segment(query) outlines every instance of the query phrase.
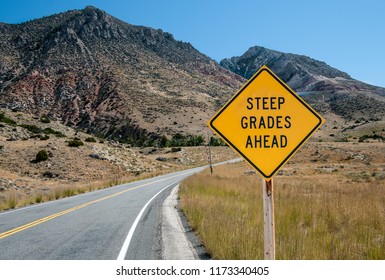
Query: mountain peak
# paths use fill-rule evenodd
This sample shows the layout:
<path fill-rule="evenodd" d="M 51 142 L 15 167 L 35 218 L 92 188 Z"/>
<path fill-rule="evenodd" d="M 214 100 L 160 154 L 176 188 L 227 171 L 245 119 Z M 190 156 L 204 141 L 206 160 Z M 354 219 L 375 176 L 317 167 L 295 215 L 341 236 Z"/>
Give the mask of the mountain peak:
<path fill-rule="evenodd" d="M 87 5 L 83 10 L 84 11 L 100 11 L 104 13 L 105 12 L 96 7 L 91 5 Z"/>
<path fill-rule="evenodd" d="M 107 19 L 106 18 L 112 19 L 113 17 L 108 14 L 104 11 L 93 6 L 86 6 L 82 11 L 81 9 L 82 14 L 93 20 L 99 21 L 103 21 Z"/>

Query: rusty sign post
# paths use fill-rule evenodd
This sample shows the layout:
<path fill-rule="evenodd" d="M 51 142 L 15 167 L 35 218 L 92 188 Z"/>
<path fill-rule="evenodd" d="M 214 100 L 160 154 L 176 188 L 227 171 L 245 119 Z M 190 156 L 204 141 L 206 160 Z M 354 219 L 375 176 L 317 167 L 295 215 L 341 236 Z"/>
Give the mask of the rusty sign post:
<path fill-rule="evenodd" d="M 275 235 L 274 216 L 274 212 L 273 189 L 273 178 L 269 181 L 262 179 L 263 197 L 264 219 L 264 259 L 269 260 L 275 260 Z"/>

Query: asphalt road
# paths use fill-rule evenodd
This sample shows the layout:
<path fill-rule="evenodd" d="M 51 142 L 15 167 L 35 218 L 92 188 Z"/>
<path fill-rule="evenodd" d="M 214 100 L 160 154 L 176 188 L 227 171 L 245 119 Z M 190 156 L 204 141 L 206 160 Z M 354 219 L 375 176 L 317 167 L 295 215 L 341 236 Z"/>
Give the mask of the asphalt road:
<path fill-rule="evenodd" d="M 75 260 L 84 259 L 88 260 L 131 259 L 141 259 L 148 260 L 161 258 L 161 208 L 163 201 L 178 182 L 190 175 L 204 168 L 196 168 L 127 184 L 59 200 L 0 213 L 0 259 L 16 260 L 20 259 L 39 260 L 53 260 L 66 259 Z"/>

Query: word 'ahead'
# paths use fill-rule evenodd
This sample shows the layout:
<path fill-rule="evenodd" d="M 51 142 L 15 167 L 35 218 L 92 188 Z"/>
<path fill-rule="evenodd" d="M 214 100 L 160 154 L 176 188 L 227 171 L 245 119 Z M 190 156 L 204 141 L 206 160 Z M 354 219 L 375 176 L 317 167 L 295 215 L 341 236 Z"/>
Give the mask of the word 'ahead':
<path fill-rule="evenodd" d="M 270 179 L 294 154 L 299 148 L 324 122 L 323 118 L 282 81 L 267 67 L 263 66 L 212 118 L 209 122 L 209 126 L 217 133 L 237 152 L 245 159 L 266 179 Z"/>

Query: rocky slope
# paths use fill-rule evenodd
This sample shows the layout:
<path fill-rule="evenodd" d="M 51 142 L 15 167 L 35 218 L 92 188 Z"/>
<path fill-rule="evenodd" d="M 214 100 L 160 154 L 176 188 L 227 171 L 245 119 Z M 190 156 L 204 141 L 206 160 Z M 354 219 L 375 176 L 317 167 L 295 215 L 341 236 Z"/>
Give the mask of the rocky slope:
<path fill-rule="evenodd" d="M 0 32 L 2 38 L 0 45 L 0 106 L 37 115 L 47 114 L 51 118 L 90 133 L 139 145 L 144 144 L 153 144 L 162 135 L 170 136 L 174 133 L 195 134 L 196 130 L 204 128 L 207 119 L 222 102 L 241 86 L 243 79 L 219 66 L 216 62 L 199 52 L 190 44 L 175 40 L 171 34 L 143 26 L 134 26 L 119 20 L 94 7 L 87 7 L 82 10 L 75 10 L 15 25 L 0 23 Z"/>

